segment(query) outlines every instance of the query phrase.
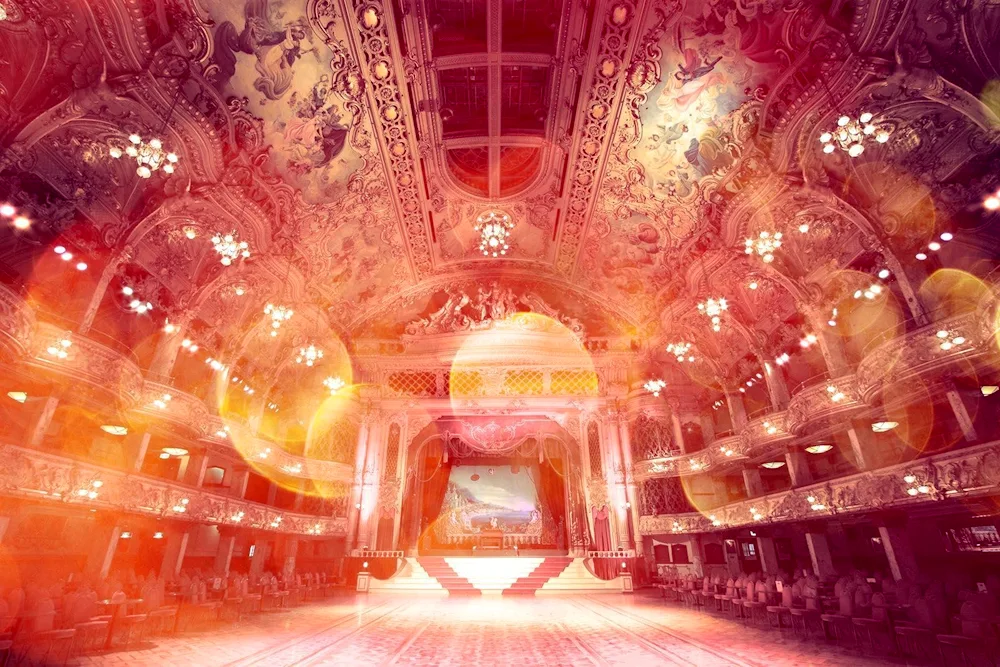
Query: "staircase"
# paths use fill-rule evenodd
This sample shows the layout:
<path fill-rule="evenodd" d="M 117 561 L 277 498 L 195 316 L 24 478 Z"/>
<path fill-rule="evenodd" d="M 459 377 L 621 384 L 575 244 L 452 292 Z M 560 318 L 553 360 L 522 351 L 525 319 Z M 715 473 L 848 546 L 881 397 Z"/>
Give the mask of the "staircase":
<path fill-rule="evenodd" d="M 372 580 L 370 593 L 414 593 L 440 595 L 496 596 L 501 595 L 552 595 L 580 593 L 621 592 L 621 585 L 618 580 L 604 581 L 594 577 L 579 558 L 559 557 L 537 558 L 505 557 L 422 557 L 406 558 L 403 566 L 395 576 L 388 580 Z"/>

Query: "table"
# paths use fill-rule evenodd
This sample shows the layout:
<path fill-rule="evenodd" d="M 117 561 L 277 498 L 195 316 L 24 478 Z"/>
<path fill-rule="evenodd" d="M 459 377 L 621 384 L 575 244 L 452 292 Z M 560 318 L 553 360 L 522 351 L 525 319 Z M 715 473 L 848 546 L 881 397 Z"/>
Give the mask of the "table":
<path fill-rule="evenodd" d="M 109 650 L 112 648 L 113 634 L 119 618 L 127 613 L 129 605 L 136 604 L 141 604 L 143 601 L 142 597 L 137 599 L 129 599 L 119 602 L 114 602 L 110 600 L 100 600 L 96 603 L 111 609 L 111 619 L 108 625 L 108 634 L 105 643 L 105 649 Z M 119 613 L 124 608 L 124 613 Z"/>

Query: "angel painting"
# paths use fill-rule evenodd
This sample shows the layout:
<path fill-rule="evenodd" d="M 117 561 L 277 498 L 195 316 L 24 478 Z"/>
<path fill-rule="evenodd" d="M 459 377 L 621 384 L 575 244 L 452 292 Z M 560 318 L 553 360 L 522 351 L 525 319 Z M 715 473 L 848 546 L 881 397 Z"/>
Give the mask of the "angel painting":
<path fill-rule="evenodd" d="M 303 18 L 281 26 L 274 22 L 268 0 L 248 0 L 244 6 L 245 25 L 240 33 L 230 20 L 220 24 L 215 34 L 217 44 L 214 55 L 220 74 L 220 85 L 230 80 L 236 73 L 237 52 L 252 55 L 256 58 L 255 66 L 258 76 L 253 87 L 270 100 L 280 99 L 292 86 L 294 65 L 303 55 L 316 49 L 305 45 L 310 39 L 310 29 Z"/>

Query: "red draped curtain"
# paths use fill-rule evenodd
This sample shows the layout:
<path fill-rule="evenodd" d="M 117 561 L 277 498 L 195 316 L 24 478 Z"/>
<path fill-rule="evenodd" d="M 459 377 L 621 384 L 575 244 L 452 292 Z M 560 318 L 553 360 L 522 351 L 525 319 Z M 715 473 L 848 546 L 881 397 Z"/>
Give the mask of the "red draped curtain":
<path fill-rule="evenodd" d="M 606 505 L 599 509 L 593 508 L 594 526 L 594 550 L 601 551 L 609 551 L 613 550 L 610 526 L 610 513 Z M 612 579 L 617 575 L 616 566 L 617 559 L 611 558 L 595 559 L 593 565 L 595 574 L 602 579 Z"/>

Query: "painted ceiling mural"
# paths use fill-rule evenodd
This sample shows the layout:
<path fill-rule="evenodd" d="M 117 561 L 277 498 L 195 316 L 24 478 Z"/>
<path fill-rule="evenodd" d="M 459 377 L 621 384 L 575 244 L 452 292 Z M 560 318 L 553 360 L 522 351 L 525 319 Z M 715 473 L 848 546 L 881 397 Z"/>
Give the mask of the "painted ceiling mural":
<path fill-rule="evenodd" d="M 708 297 L 726 297 L 732 305 L 718 337 L 703 341 L 707 382 L 733 382 L 816 322 L 825 323 L 861 277 L 888 266 L 901 318 L 918 317 L 910 299 L 927 272 L 904 263 L 943 230 L 982 232 L 981 194 L 998 186 L 997 58 L 1000 7 L 994 2 L 795 0 L 596 0 L 584 3 L 469 0 L 471 19 L 444 0 L 389 3 L 382 0 L 92 0 L 0 0 L 8 10 L 0 29 L 0 197 L 48 221 L 33 234 L 2 238 L 0 257 L 12 258 L 10 281 L 30 286 L 51 247 L 66 243 L 110 267 L 94 277 L 67 310 L 92 311 L 94 286 L 132 284 L 148 293 L 155 312 L 195 322 L 206 337 L 238 350 L 268 342 L 264 304 L 282 301 L 302 314 L 283 329 L 296 342 L 322 327 L 346 341 L 483 325 L 498 296 L 515 310 L 545 313 L 590 335 L 634 337 L 636 349 L 661 351 L 671 338 L 713 336 L 696 304 Z M 892 137 L 857 156 L 823 152 L 819 137 L 843 115 L 870 109 Z M 131 132 L 158 133 L 179 158 L 176 173 L 143 179 L 108 150 Z M 504 256 L 483 256 L 475 218 L 490 211 L 508 214 L 515 224 Z M 252 256 L 223 268 L 208 238 L 232 229 L 251 244 Z M 744 252 L 744 240 L 761 232 L 783 232 L 785 244 L 771 264 Z M 120 299 L 106 298 L 95 321 L 122 311 Z M 37 295 L 56 296 L 61 288 L 47 282 Z"/>

